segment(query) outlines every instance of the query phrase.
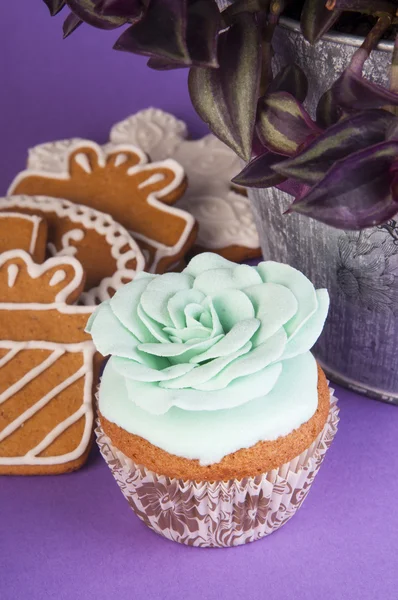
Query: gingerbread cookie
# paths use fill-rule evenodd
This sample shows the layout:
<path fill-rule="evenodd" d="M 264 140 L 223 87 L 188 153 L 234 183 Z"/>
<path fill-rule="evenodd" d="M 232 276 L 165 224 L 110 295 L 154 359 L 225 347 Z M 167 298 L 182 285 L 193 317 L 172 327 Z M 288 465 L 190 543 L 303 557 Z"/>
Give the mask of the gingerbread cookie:
<path fill-rule="evenodd" d="M 48 224 L 48 242 L 49 254 L 57 256 L 74 256 L 82 264 L 86 274 L 85 290 L 80 299 L 82 303 L 89 305 L 97 304 L 111 297 L 116 289 L 133 279 L 137 273 L 145 269 L 145 260 L 137 244 L 124 228 L 113 220 L 111 216 L 87 207 L 55 198 L 23 196 L 13 196 L 0 199 L 0 214 L 4 211 L 11 211 L 45 218 Z"/>
<path fill-rule="evenodd" d="M 113 126 L 110 135 L 110 147 L 124 143 L 137 144 L 156 161 L 171 157 L 181 164 L 188 178 L 188 187 L 183 197 L 178 202 L 177 206 L 191 213 L 200 225 L 194 252 L 206 250 L 215 252 L 233 261 L 240 261 L 261 256 L 261 249 L 250 203 L 243 188 L 231 185 L 230 179 L 241 170 L 240 158 L 212 134 L 195 141 L 187 139 L 188 133 L 186 124 L 178 120 L 173 115 L 151 108 L 140 112 Z M 32 162 L 36 162 L 36 156 L 31 155 Z"/>
<path fill-rule="evenodd" d="M 34 215 L 23 214 L 16 212 L 4 212 L 0 214 L 0 253 L 17 248 L 24 250 L 30 254 L 35 262 L 40 263 L 44 261 L 46 251 L 47 229 L 47 224 L 44 218 Z"/>
<path fill-rule="evenodd" d="M 171 206 L 180 198 L 186 187 L 184 171 L 180 165 L 171 159 L 150 163 L 144 152 L 129 144 L 102 148 L 93 142 L 82 140 L 69 144 L 65 140 L 48 145 L 54 158 L 48 162 L 46 167 L 30 168 L 20 173 L 11 184 L 8 194 L 41 194 L 70 200 L 110 214 L 115 220 L 123 225 L 140 244 L 147 260 L 147 271 L 162 272 L 179 262 L 194 243 L 196 236 L 196 224 L 194 218 L 185 211 Z M 35 164 L 39 163 L 38 156 L 46 153 L 42 146 L 36 156 Z M 59 157 L 64 154 L 64 161 Z"/>
<path fill-rule="evenodd" d="M 21 250 L 11 250 L 0 255 L 0 474 L 51 474 L 69 472 L 82 466 L 87 458 L 91 442 L 93 425 L 94 347 L 84 329 L 93 307 L 71 305 L 79 296 L 84 284 L 84 272 L 79 262 L 74 257 L 61 257 L 51 258 L 40 265 L 35 263 L 27 253 Z"/>

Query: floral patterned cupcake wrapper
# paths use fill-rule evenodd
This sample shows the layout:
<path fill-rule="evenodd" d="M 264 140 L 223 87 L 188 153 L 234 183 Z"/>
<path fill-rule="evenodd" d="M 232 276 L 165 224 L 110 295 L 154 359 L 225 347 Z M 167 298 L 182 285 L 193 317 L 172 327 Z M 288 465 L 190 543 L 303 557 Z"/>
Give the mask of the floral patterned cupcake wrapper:
<path fill-rule="evenodd" d="M 122 492 L 137 516 L 154 531 L 171 540 L 197 547 L 221 547 L 236 546 L 260 539 L 270 534 L 286 523 L 300 507 L 307 495 L 327 451 L 335 436 L 339 419 L 337 401 L 331 389 L 330 408 L 328 419 L 323 429 L 311 446 L 298 457 L 279 468 L 255 477 L 250 477 L 239 480 L 208 482 L 185 481 L 156 474 L 142 466 L 137 465 L 114 446 L 98 424 L 96 431 L 98 445 L 102 454 Z"/>

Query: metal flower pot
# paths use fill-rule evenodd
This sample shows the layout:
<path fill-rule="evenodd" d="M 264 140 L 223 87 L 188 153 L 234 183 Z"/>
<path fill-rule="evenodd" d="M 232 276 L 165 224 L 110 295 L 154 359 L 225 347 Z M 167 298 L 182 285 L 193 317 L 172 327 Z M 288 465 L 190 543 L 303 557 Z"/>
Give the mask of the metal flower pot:
<path fill-rule="evenodd" d="M 398 219 L 390 221 L 387 225 L 359 232 L 340 231 L 298 214 L 284 216 L 283 212 L 291 202 L 291 197 L 277 189 L 253 190 L 249 191 L 264 257 L 289 263 L 304 272 L 314 283 L 316 287 L 327 287 L 331 297 L 331 307 L 324 333 L 315 348 L 316 356 L 332 380 L 373 397 L 398 404 Z M 307 43 L 300 32 L 299 24 L 289 19 L 282 19 L 274 37 L 275 65 L 276 70 L 288 63 L 297 62 L 308 76 L 310 90 L 306 107 L 313 115 L 319 97 L 331 85 L 348 63 L 353 53 L 363 40 L 354 36 L 330 33 L 314 46 Z M 378 50 L 373 52 L 365 67 L 365 75 L 372 80 L 387 86 L 393 43 L 386 42 L 379 45 Z"/>

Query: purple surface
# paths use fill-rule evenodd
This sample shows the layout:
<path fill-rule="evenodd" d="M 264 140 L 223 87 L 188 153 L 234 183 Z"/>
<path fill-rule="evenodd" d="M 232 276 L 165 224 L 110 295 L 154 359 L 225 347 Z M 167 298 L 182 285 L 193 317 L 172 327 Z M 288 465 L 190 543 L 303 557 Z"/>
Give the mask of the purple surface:
<path fill-rule="evenodd" d="M 396 561 L 398 546 L 397 500 L 398 496 L 398 409 L 338 389 L 342 419 L 337 437 L 302 509 L 286 527 L 264 540 L 241 548 L 224 550 L 191 549 L 168 542 L 150 531 L 134 516 L 95 449 L 86 468 L 72 475 L 45 478 L 0 477 L 0 600 L 88 600 L 102 598 L 125 600 L 224 599 L 228 598 L 317 600 L 394 598 L 398 596 Z M 0 192 L 4 192 L 15 173 L 24 166 L 27 147 L 40 142 L 74 136 L 90 137 L 103 143 L 112 124 L 135 111 L 153 104 L 186 119 L 194 136 L 206 131 L 189 105 L 184 72 L 161 74 L 145 70 L 145 60 L 110 50 L 117 33 L 105 33 L 82 26 L 68 41 L 61 41 L 61 18 L 50 19 L 41 0 L 26 0 L 5 3 L 0 21 L 0 129 L 3 141 L 0 165 Z"/>

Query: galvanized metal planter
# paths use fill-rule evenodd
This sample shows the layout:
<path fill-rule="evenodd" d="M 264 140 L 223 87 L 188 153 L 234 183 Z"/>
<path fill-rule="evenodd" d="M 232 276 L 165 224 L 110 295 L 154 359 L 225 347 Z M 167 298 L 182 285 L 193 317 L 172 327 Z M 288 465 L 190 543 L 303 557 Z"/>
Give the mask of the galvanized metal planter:
<path fill-rule="evenodd" d="M 251 189 L 249 194 L 253 207 L 264 257 L 289 263 L 302 271 L 319 287 L 327 287 L 331 296 L 331 307 L 324 333 L 315 349 L 316 356 L 332 380 L 373 397 L 398 404 L 398 218 L 381 227 L 358 232 L 344 232 L 299 215 L 282 215 L 293 198 L 276 189 L 257 190 Z M 353 53 L 363 40 L 353 36 L 330 33 L 314 46 L 307 43 L 301 35 L 298 22 L 283 18 L 274 38 L 275 68 L 279 70 L 285 64 L 295 62 L 301 66 L 308 76 L 310 87 L 306 108 L 313 114 L 319 97 L 332 83 L 348 63 Z M 393 43 L 387 42 L 380 45 L 367 62 L 364 70 L 366 77 L 384 85 L 388 84 L 388 74 Z"/>

